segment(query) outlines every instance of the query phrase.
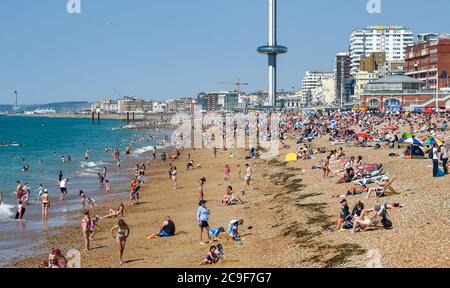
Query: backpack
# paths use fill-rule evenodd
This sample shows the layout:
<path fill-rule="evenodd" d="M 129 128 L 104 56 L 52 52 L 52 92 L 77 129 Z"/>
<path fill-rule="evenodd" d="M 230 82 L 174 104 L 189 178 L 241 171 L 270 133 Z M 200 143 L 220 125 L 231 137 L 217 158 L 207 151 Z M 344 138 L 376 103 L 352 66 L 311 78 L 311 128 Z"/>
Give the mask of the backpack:
<path fill-rule="evenodd" d="M 429 149 L 428 152 L 428 157 L 429 159 L 433 159 L 433 149 Z"/>

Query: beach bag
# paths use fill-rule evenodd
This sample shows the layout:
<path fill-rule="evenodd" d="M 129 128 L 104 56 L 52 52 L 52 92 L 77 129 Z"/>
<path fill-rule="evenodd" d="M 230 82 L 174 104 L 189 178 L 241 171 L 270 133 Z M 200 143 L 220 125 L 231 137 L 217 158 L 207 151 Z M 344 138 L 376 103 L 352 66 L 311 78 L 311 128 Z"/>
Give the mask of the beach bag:
<path fill-rule="evenodd" d="M 382 222 L 384 228 L 387 229 L 391 229 L 393 225 L 391 221 L 388 218 L 384 217 L 381 222 Z"/>
<path fill-rule="evenodd" d="M 343 225 L 343 228 L 347 230 L 352 229 L 353 227 L 353 223 L 350 221 L 345 221 Z"/>

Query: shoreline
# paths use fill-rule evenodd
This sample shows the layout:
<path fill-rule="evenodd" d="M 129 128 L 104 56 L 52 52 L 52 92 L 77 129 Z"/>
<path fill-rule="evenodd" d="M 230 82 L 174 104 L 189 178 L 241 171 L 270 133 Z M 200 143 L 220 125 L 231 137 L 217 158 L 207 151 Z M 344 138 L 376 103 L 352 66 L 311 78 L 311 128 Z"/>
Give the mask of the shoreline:
<path fill-rule="evenodd" d="M 270 160 L 243 160 L 248 151 L 233 149 L 226 151 L 220 150 L 216 160 L 212 155 L 212 151 L 206 149 L 182 150 L 181 160 L 174 163 L 179 169 L 178 190 L 173 191 L 167 175 L 167 162 L 153 162 L 146 174 L 150 176 L 141 192 L 142 204 L 131 208 L 126 207 L 124 220 L 130 225 L 131 231 L 125 252 L 125 263 L 122 267 L 117 264 L 118 250 L 108 231 L 118 219 L 107 219 L 100 222 L 100 228 L 89 252 L 81 252 L 83 268 L 123 268 L 196 268 L 206 252 L 207 246 L 199 244 L 195 215 L 198 198 L 198 179 L 205 175 L 207 179 L 205 194 L 208 208 L 212 210 L 210 227 L 226 226 L 231 219 L 245 219 L 241 232 L 244 236 L 243 244 L 239 245 L 222 237 L 226 259 L 210 268 L 280 268 L 309 267 L 322 268 L 367 267 L 370 254 L 375 251 L 381 255 L 381 266 L 390 268 L 429 267 L 449 267 L 448 244 L 449 228 L 439 226 L 449 220 L 440 211 L 445 211 L 449 195 L 442 188 L 449 184 L 449 178 L 427 179 L 430 173 L 428 160 L 408 160 L 409 170 L 404 169 L 405 159 L 387 156 L 392 149 L 377 150 L 358 147 L 345 147 L 346 152 L 350 155 L 362 155 L 370 163 L 381 163 L 392 175 L 400 177 L 395 185 L 401 194 L 392 197 L 368 200 L 363 197 L 348 197 L 349 205 L 362 201 L 369 207 L 378 203 L 404 203 L 404 208 L 389 213 L 395 228 L 391 230 L 376 230 L 352 234 L 348 232 L 329 232 L 325 229 L 333 225 L 338 215 L 340 199 L 330 197 L 349 188 L 348 184 L 336 185 L 337 177 L 322 180 L 322 171 L 311 170 L 311 166 L 324 157 L 319 154 L 312 159 L 293 162 L 284 162 L 284 156 L 291 151 L 283 149 L 277 158 Z M 225 163 L 230 163 L 232 171 L 232 187 L 238 192 L 242 185 L 236 176 L 236 164 L 249 163 L 254 171 L 254 181 L 242 205 L 226 207 L 219 205 L 226 186 L 221 172 Z M 16 261 L 11 267 L 36 267 L 45 259 L 53 246 L 65 252 L 69 247 L 81 248 L 82 242 L 78 225 L 63 228 L 40 249 L 41 254 Z M 172 216 L 177 228 L 176 237 L 151 240 L 146 239 L 146 235 L 156 232 L 166 215 Z M 186 172 L 185 164 L 188 152 L 203 168 Z M 107 209 L 116 207 L 120 199 L 101 203 L 99 208 L 104 214 Z M 337 148 L 324 139 L 320 139 L 312 146 L 332 149 Z M 149 154 L 142 154 L 140 161 L 146 161 Z M 288 140 L 288 144 L 295 145 L 295 140 Z M 228 156 L 232 151 L 234 158 Z"/>

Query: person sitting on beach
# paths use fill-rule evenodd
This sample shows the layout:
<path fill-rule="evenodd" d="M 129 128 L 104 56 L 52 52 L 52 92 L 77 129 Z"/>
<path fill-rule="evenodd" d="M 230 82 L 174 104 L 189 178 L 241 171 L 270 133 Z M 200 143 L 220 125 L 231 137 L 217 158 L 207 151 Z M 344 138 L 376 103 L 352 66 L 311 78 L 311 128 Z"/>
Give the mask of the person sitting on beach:
<path fill-rule="evenodd" d="M 163 221 L 163 225 L 160 229 L 159 232 L 153 233 L 155 234 L 148 235 L 147 239 L 154 239 L 160 237 L 171 237 L 175 235 L 176 228 L 174 223 L 169 216 L 166 216 L 164 223 Z"/>
<path fill-rule="evenodd" d="M 83 206 L 84 209 L 86 206 L 90 206 L 92 208 L 98 207 L 97 206 L 95 199 L 90 198 L 85 195 L 82 189 L 81 191 L 80 189 L 79 194 L 80 199 L 81 197 L 81 202 Z"/>
<path fill-rule="evenodd" d="M 348 219 L 351 215 L 350 214 L 348 203 L 346 199 L 344 199 L 340 201 L 341 206 L 340 209 L 340 213 L 339 218 L 337 222 L 336 230 L 339 231 L 344 223 L 344 222 L 348 220 Z"/>
<path fill-rule="evenodd" d="M 377 191 L 379 191 L 385 189 L 388 184 L 389 186 L 390 179 L 387 177 L 383 177 L 381 181 L 378 184 L 377 182 L 377 187 L 372 187 L 368 189 L 367 199 L 378 196 L 377 195 Z"/>
<path fill-rule="evenodd" d="M 101 217 L 101 219 L 112 218 L 116 218 L 120 215 L 122 218 L 124 215 L 124 205 L 121 201 L 117 210 L 111 209 L 109 210 L 109 214 L 105 216 Z"/>
<path fill-rule="evenodd" d="M 213 264 L 218 262 L 219 258 L 216 253 L 215 254 L 217 248 L 215 245 L 211 245 L 209 250 L 204 260 L 200 263 L 198 264 L 200 265 Z"/>
<path fill-rule="evenodd" d="M 61 249 L 52 249 L 52 253 L 49 256 L 49 258 L 47 264 L 48 265 L 47 268 L 67 268 L 67 260 L 62 254 L 60 250 Z"/>
<path fill-rule="evenodd" d="M 234 194 L 232 188 L 233 190 L 232 186 L 228 186 L 226 192 L 225 196 L 224 194 L 224 198 L 222 201 L 222 205 L 226 206 L 229 205 L 243 204 L 244 203 L 242 199 L 237 195 Z"/>
<path fill-rule="evenodd" d="M 349 167 L 351 168 L 346 169 L 344 174 L 343 177 L 335 184 L 339 184 L 348 183 L 352 181 L 354 177 L 354 172 L 353 168 Z"/>
<path fill-rule="evenodd" d="M 217 257 L 217 261 L 220 261 L 220 259 L 225 259 L 224 252 L 222 244 L 218 243 L 220 244 L 217 244 L 217 248 L 215 252 L 213 253 L 215 253 Z"/>
<path fill-rule="evenodd" d="M 401 204 L 393 203 L 395 204 L 387 204 L 382 205 L 376 205 L 371 209 L 363 209 L 361 213 L 360 217 L 354 217 L 353 222 L 353 228 L 352 233 L 355 233 L 360 226 L 364 230 L 371 227 L 382 228 L 388 229 L 392 227 L 392 223 L 387 217 L 387 209 L 397 209 L 403 207 Z M 367 215 L 371 213 L 375 213 L 370 217 Z"/>
<path fill-rule="evenodd" d="M 239 225 L 243 225 L 244 221 L 241 219 L 239 220 L 231 220 L 228 227 L 228 232 L 231 239 L 231 240 L 239 242 L 241 241 L 241 238 L 238 229 Z"/>
<path fill-rule="evenodd" d="M 225 231 L 226 230 L 222 227 L 218 227 L 220 228 L 211 228 L 209 232 L 209 234 L 211 241 L 215 242 L 216 241 L 220 241 L 220 233 L 224 233 Z"/>

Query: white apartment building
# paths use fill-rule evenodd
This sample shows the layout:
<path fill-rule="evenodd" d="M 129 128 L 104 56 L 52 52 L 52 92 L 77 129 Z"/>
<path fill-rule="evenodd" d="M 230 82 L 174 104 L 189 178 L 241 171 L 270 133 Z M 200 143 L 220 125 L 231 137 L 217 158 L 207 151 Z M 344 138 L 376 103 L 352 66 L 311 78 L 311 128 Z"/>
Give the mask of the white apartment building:
<path fill-rule="evenodd" d="M 401 61 L 405 60 L 405 52 L 407 46 L 413 43 L 413 32 L 409 29 L 402 26 L 370 26 L 366 28 L 354 30 L 351 34 L 350 41 L 350 46 L 349 50 L 350 54 L 351 68 L 351 75 L 356 76 L 359 66 L 361 56 L 367 56 L 374 52 L 386 52 L 386 62 Z"/>
<path fill-rule="evenodd" d="M 303 97 L 302 103 L 304 107 L 310 105 L 313 100 L 313 91 L 315 95 L 314 98 L 317 98 L 317 92 L 315 91 L 318 87 L 322 87 L 322 80 L 331 78 L 334 79 L 334 71 L 307 71 L 302 81 L 302 89 L 301 89 Z M 314 99 L 315 102 L 318 99 Z"/>

